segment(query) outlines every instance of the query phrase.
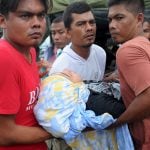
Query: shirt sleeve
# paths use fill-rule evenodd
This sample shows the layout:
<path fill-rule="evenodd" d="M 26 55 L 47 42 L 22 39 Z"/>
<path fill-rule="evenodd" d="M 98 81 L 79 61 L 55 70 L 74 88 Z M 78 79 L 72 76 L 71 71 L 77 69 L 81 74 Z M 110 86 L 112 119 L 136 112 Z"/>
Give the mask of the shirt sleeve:
<path fill-rule="evenodd" d="M 118 52 L 117 57 L 118 59 L 117 64 L 122 75 L 128 84 L 129 86 L 134 92 L 136 96 L 138 95 L 150 86 L 150 63 L 148 55 L 144 50 L 136 47 L 129 46 L 121 49 L 119 53 Z"/>

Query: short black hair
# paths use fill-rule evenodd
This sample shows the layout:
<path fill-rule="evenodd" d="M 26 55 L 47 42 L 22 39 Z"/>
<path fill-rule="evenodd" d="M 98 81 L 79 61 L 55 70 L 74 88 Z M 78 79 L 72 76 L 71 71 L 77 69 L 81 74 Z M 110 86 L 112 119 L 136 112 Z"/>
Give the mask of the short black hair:
<path fill-rule="evenodd" d="M 52 23 L 58 23 L 63 22 L 63 18 L 62 15 L 60 15 L 58 16 L 52 20 Z"/>
<path fill-rule="evenodd" d="M 144 13 L 145 7 L 144 0 L 108 0 L 108 8 L 115 5 L 119 5 L 122 4 L 126 6 L 127 10 L 135 14 L 142 13 Z"/>
<path fill-rule="evenodd" d="M 9 12 L 15 12 L 21 0 L 0 0 L 0 14 L 7 16 Z M 43 5 L 44 5 L 45 9 L 46 13 L 47 11 L 47 10 L 51 8 L 53 4 L 52 1 L 53 0 L 40 0 Z"/>
<path fill-rule="evenodd" d="M 73 20 L 72 15 L 73 13 L 80 14 L 90 11 L 92 11 L 91 8 L 86 2 L 82 1 L 77 1 L 79 2 L 74 2 L 69 5 L 68 6 L 65 10 L 63 14 L 63 16 L 64 24 L 66 28 L 70 28 L 71 26 L 71 24 Z"/>

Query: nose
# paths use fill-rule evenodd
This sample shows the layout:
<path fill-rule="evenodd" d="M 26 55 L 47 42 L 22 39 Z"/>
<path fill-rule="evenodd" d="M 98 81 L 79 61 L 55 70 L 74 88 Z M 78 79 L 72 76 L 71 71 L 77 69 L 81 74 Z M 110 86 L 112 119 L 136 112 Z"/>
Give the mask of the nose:
<path fill-rule="evenodd" d="M 112 19 L 109 23 L 109 29 L 111 30 L 116 28 L 116 22 L 113 20 Z"/>
<path fill-rule="evenodd" d="M 34 27 L 38 27 L 38 29 L 41 25 L 41 20 L 37 17 L 39 16 L 33 16 L 32 20 L 33 26 Z"/>
<path fill-rule="evenodd" d="M 54 33 L 56 34 L 52 36 L 54 36 L 54 40 L 57 41 L 58 41 L 60 36 L 59 33 Z"/>
<path fill-rule="evenodd" d="M 86 24 L 86 30 L 89 31 L 93 30 L 93 25 L 91 25 L 88 21 Z"/>

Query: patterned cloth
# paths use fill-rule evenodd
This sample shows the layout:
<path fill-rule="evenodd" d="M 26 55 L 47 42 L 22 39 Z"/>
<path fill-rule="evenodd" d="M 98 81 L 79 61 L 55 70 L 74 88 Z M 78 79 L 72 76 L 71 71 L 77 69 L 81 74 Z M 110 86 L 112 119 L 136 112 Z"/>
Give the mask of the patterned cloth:
<path fill-rule="evenodd" d="M 107 113 L 96 117 L 94 112 L 90 110 L 86 110 L 86 103 L 88 99 L 90 92 L 86 87 L 84 83 L 73 83 L 67 79 L 59 75 L 51 75 L 42 81 L 42 85 L 39 100 L 37 104 L 34 109 L 36 117 L 40 125 L 56 137 L 60 137 L 66 140 L 67 143 L 75 150 L 83 150 L 83 146 L 86 150 L 90 149 L 95 150 L 104 150 L 110 149 L 114 150 L 118 147 L 117 149 L 124 150 L 128 150 L 121 147 L 122 143 L 125 148 L 130 147 L 130 150 L 132 150 L 133 146 L 132 142 L 127 126 L 120 128 L 112 130 L 103 130 L 115 121 L 111 115 Z M 80 133 L 87 127 L 91 127 L 98 131 L 93 131 L 84 133 Z"/>
<path fill-rule="evenodd" d="M 96 82 L 90 81 L 92 82 L 85 82 L 87 87 L 88 88 L 99 93 L 100 93 L 102 92 L 111 96 L 115 96 L 113 97 L 119 100 L 120 100 L 121 96 L 120 89 L 120 84 L 115 82 L 107 82 L 99 81 L 101 82 Z"/>

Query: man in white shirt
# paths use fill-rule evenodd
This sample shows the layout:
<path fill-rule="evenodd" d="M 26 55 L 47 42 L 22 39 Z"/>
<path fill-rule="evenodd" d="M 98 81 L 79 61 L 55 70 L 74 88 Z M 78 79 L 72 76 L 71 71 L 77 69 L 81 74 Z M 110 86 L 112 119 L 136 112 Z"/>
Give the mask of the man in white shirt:
<path fill-rule="evenodd" d="M 71 40 L 70 44 L 64 48 L 62 54 L 55 61 L 50 72 L 50 74 L 56 73 L 61 71 L 67 68 L 77 73 L 81 76 L 83 80 L 91 80 L 98 81 L 103 79 L 104 71 L 105 70 L 106 54 L 104 50 L 100 47 L 97 45 L 93 44 L 95 40 L 96 32 L 96 25 L 94 16 L 89 6 L 79 2 L 80 3 L 78 3 L 74 5 L 70 5 L 65 11 L 63 15 L 64 24 L 68 34 Z"/>
<path fill-rule="evenodd" d="M 98 81 L 103 79 L 104 72 L 105 68 L 106 55 L 104 50 L 98 46 L 94 44 L 91 45 L 87 51 L 88 53 L 89 51 L 89 55 L 87 59 L 84 58 L 75 52 L 71 47 L 71 45 L 74 43 L 71 43 L 64 48 L 62 53 L 55 61 L 52 67 L 50 72 L 51 74 L 54 73 L 59 72 L 66 68 L 67 68 L 79 74 L 83 80 L 91 80 Z"/>

